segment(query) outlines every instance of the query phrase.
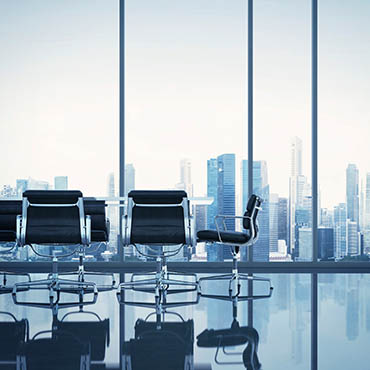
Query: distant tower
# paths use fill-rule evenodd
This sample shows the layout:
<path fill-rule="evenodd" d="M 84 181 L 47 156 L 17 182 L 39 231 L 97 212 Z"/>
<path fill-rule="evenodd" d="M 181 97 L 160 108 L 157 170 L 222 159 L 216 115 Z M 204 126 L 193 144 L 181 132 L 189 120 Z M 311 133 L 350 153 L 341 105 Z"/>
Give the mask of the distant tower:
<path fill-rule="evenodd" d="M 357 229 L 359 232 L 359 172 L 355 164 L 349 164 L 346 171 L 346 192 L 347 214 L 347 218 L 351 221 L 357 223 Z"/>
<path fill-rule="evenodd" d="M 370 173 L 367 173 L 366 176 L 365 195 L 364 216 L 364 254 L 370 254 Z"/>
<path fill-rule="evenodd" d="M 288 199 L 286 198 L 279 198 L 278 213 L 278 240 L 285 240 L 286 244 L 288 244 Z"/>
<path fill-rule="evenodd" d="M 126 164 L 125 167 L 125 174 L 124 191 L 125 197 L 130 191 L 135 189 L 135 169 L 133 165 L 134 164 Z"/>
<path fill-rule="evenodd" d="M 190 159 L 182 159 L 180 162 L 180 181 L 176 186 L 177 189 L 185 190 L 189 198 L 193 196 L 193 185 L 191 181 L 191 163 Z"/>
<path fill-rule="evenodd" d="M 295 223 L 295 213 L 297 206 L 302 206 L 301 202 L 303 198 L 303 191 L 305 184 L 305 178 L 302 174 L 302 141 L 299 137 L 294 137 L 291 141 L 290 178 L 289 185 L 289 234 L 288 249 L 291 254 L 297 257 L 297 251 L 294 251 L 295 247 L 297 243 L 296 236 L 297 235 Z M 305 230 L 305 234 L 309 231 Z"/>
<path fill-rule="evenodd" d="M 218 210 L 218 214 L 227 215 L 235 215 L 235 154 L 224 154 L 217 157 L 218 176 L 217 181 L 217 190 Z M 226 228 L 231 231 L 235 230 L 235 219 L 231 218 L 225 220 Z M 223 259 L 231 259 L 232 257 L 229 246 L 224 245 L 223 252 Z"/>
<path fill-rule="evenodd" d="M 217 214 L 218 203 L 217 200 L 217 181 L 218 175 L 217 158 L 212 158 L 207 161 L 207 197 L 213 197 L 214 200 L 212 204 L 208 206 L 207 213 L 207 229 L 216 229 L 214 218 Z"/>
<path fill-rule="evenodd" d="M 278 194 L 271 193 L 269 199 L 269 213 L 270 217 L 269 222 L 269 252 L 278 252 L 278 238 L 279 216 L 279 199 Z"/>
<path fill-rule="evenodd" d="M 253 193 L 259 196 L 263 199 L 262 208 L 258 215 L 259 231 L 259 237 L 253 248 L 253 261 L 269 261 L 270 237 L 270 213 L 269 200 L 270 196 L 269 191 L 268 176 L 267 165 L 266 161 L 253 161 Z M 242 209 L 245 209 L 248 199 L 248 160 L 242 160 L 242 196 L 244 205 Z M 247 249 L 243 248 L 241 252 L 241 260 L 247 261 Z"/>
<path fill-rule="evenodd" d="M 334 207 L 334 232 L 335 254 L 335 258 L 341 259 L 348 254 L 347 239 L 347 228 L 346 224 L 347 216 L 346 203 L 340 203 Z"/>
<path fill-rule="evenodd" d="M 22 197 L 23 192 L 25 192 L 28 188 L 28 180 L 24 179 L 17 179 L 16 182 L 16 189 L 17 195 L 18 197 Z"/>
<path fill-rule="evenodd" d="M 55 177 L 54 178 L 54 189 L 57 190 L 68 190 L 68 177 L 66 176 L 57 176 Z"/>

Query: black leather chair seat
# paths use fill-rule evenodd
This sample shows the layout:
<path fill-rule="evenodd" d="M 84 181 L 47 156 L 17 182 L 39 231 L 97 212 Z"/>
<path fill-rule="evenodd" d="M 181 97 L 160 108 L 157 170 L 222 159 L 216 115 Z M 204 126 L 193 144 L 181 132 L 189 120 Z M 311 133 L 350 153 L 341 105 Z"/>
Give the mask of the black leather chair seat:
<path fill-rule="evenodd" d="M 241 244 L 243 244 L 248 242 L 250 238 L 249 234 L 241 232 L 231 231 L 220 231 L 220 235 L 223 242 Z M 215 230 L 201 230 L 197 232 L 198 242 L 220 242 L 219 233 Z"/>
<path fill-rule="evenodd" d="M 16 233 L 15 231 L 7 230 L 0 230 L 0 243 L 3 242 L 12 242 L 16 241 Z"/>
<path fill-rule="evenodd" d="M 229 329 L 223 329 L 217 330 L 211 329 L 207 329 L 197 336 L 197 346 L 205 348 L 214 348 L 221 347 L 234 346 L 244 344 L 248 342 L 250 337 L 250 332 L 251 328 L 245 327 L 240 327 L 236 329 L 233 328 Z"/>

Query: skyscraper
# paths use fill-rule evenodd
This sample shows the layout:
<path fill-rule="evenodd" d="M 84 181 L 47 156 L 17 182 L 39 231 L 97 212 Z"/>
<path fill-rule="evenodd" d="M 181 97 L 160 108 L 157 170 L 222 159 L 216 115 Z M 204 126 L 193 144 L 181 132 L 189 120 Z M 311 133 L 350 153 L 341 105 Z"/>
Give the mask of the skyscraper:
<path fill-rule="evenodd" d="M 214 219 L 218 212 L 218 190 L 217 192 L 218 184 L 218 166 L 216 158 L 212 158 L 207 161 L 207 197 L 213 197 L 214 200 L 212 204 L 208 205 L 206 214 L 207 224 L 207 229 L 216 229 L 215 220 Z M 223 261 L 223 252 L 220 246 L 211 243 L 207 243 L 206 247 L 207 255 L 207 261 L 213 262 L 216 261 Z"/>
<path fill-rule="evenodd" d="M 365 195 L 364 193 L 365 198 L 364 213 L 364 254 L 370 254 L 370 173 L 367 173 L 366 176 Z"/>
<path fill-rule="evenodd" d="M 278 208 L 278 240 L 285 240 L 286 244 L 288 244 L 288 199 L 286 198 L 279 198 L 278 203 L 279 201 Z"/>
<path fill-rule="evenodd" d="M 298 181 L 302 175 L 302 142 L 300 138 L 294 137 L 291 141 L 291 150 L 290 170 L 289 193 L 289 230 L 288 251 L 293 254 L 295 245 L 295 211 L 297 204 L 299 200 L 298 194 L 300 193 L 300 186 L 297 184 L 302 184 L 302 181 Z"/>
<path fill-rule="evenodd" d="M 334 231 L 335 253 L 335 258 L 340 259 L 347 255 L 348 251 L 347 242 L 347 228 L 346 224 L 347 216 L 346 203 L 340 203 L 334 207 Z"/>
<path fill-rule="evenodd" d="M 191 179 L 191 163 L 190 159 L 182 159 L 180 162 L 180 181 L 176 186 L 177 189 L 185 190 L 189 198 L 193 196 L 193 185 Z"/>
<path fill-rule="evenodd" d="M 218 174 L 217 159 L 213 158 L 207 160 L 207 197 L 213 197 L 214 200 L 212 204 L 208 206 L 207 213 L 207 229 L 216 229 L 214 218 L 217 214 L 218 203 L 217 200 L 217 182 Z"/>
<path fill-rule="evenodd" d="M 351 221 L 357 223 L 357 230 L 359 230 L 359 172 L 355 164 L 349 164 L 346 171 L 346 192 L 347 214 L 347 218 Z"/>
<path fill-rule="evenodd" d="M 253 193 L 259 196 L 263 199 L 262 208 L 258 215 L 259 231 L 259 237 L 253 248 L 253 257 L 254 261 L 269 261 L 270 237 L 270 220 L 269 195 L 268 174 L 266 161 L 253 161 Z M 248 200 L 248 160 L 243 160 L 241 165 L 242 173 L 242 190 L 243 208 L 244 210 Z M 247 260 L 247 249 L 243 248 L 241 252 L 241 260 Z"/>
<path fill-rule="evenodd" d="M 269 202 L 269 212 L 270 216 L 269 223 L 270 240 L 269 241 L 269 252 L 278 252 L 278 229 L 279 223 L 278 219 L 279 215 L 279 199 L 278 194 L 271 193 L 270 195 Z"/>
<path fill-rule="evenodd" d="M 27 190 L 28 186 L 28 180 L 24 179 L 17 179 L 16 182 L 16 189 L 17 195 L 18 197 L 22 197 L 23 192 Z"/>
<path fill-rule="evenodd" d="M 66 176 L 57 176 L 55 177 L 54 178 L 54 189 L 57 190 L 68 190 L 68 177 Z"/>
<path fill-rule="evenodd" d="M 125 197 L 130 191 L 135 189 L 135 169 L 133 165 L 129 163 L 125 165 L 125 174 L 124 191 Z"/>
<path fill-rule="evenodd" d="M 318 258 L 322 260 L 330 260 L 334 259 L 334 232 L 333 228 L 325 227 L 319 227 L 318 230 L 318 243 L 319 247 L 318 254 Z"/>
<path fill-rule="evenodd" d="M 217 198 L 218 214 L 225 215 L 235 215 L 235 154 L 224 154 L 217 157 L 217 166 L 218 170 L 217 183 Z M 223 260 L 232 258 L 230 247 L 224 244 L 223 249 Z M 231 231 L 235 229 L 235 219 L 231 218 L 227 218 L 225 222 L 227 229 Z"/>

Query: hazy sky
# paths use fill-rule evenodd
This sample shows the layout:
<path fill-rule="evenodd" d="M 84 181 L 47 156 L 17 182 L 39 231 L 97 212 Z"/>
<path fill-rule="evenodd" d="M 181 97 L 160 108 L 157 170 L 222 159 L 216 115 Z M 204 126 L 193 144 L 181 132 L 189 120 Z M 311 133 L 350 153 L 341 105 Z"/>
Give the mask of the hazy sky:
<path fill-rule="evenodd" d="M 118 0 L 20 0 L 16 1 L 0 0 L 0 44 L 2 55 L 0 62 L 0 153 L 2 161 L 0 184 L 15 184 L 15 179 L 31 177 L 52 182 L 54 175 L 69 175 L 70 187 L 80 188 L 90 195 L 106 193 L 107 175 L 118 168 Z M 136 167 L 136 183 L 138 188 L 169 188 L 179 181 L 179 159 L 186 157 L 192 159 L 195 193 L 200 196 L 206 192 L 206 160 L 223 153 L 237 153 L 237 164 L 247 153 L 246 55 L 247 15 L 246 0 L 126 0 L 126 159 Z M 268 164 L 270 191 L 287 197 L 289 190 L 290 138 L 297 135 L 303 140 L 303 169 L 310 182 L 311 164 L 311 0 L 256 0 L 254 5 L 255 87 L 254 123 L 255 159 L 264 159 Z M 345 169 L 349 163 L 357 163 L 362 178 L 370 170 L 369 123 L 370 29 L 368 25 L 370 2 L 365 0 L 320 0 L 319 5 L 319 179 L 323 207 L 345 201 Z"/>

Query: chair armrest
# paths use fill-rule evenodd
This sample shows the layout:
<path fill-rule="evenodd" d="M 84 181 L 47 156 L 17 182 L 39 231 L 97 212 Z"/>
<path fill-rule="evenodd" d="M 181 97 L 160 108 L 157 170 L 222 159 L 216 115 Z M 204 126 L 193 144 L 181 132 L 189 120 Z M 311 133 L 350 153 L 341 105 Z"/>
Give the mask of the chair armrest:
<path fill-rule="evenodd" d="M 91 217 L 90 215 L 86 215 L 86 227 L 85 232 L 86 240 L 86 244 L 89 245 L 91 244 Z"/>
<path fill-rule="evenodd" d="M 217 220 L 220 219 L 222 219 L 224 230 L 222 231 L 227 231 L 227 227 L 225 221 L 225 219 L 229 218 L 234 219 L 250 219 L 252 222 L 252 218 L 249 216 L 244 216 L 226 215 L 216 215 L 214 218 L 216 227 L 218 234 L 219 240 L 222 244 L 223 242 L 220 233 L 219 225 Z M 254 233 L 252 230 L 252 240 L 254 237 Z"/>

